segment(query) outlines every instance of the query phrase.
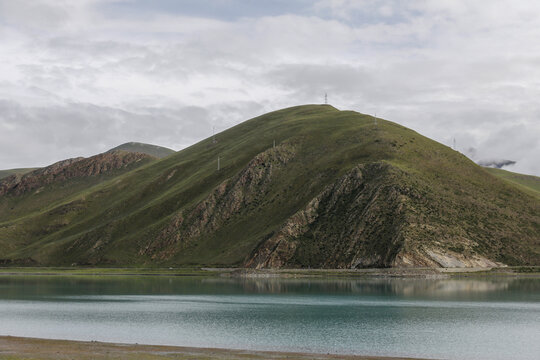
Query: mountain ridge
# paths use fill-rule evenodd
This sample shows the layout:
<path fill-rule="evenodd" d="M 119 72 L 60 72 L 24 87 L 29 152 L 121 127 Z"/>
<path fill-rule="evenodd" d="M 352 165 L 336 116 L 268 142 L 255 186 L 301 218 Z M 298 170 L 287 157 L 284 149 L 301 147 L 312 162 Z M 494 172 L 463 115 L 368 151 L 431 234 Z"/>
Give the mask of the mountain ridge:
<path fill-rule="evenodd" d="M 55 206 L 18 217 L 6 217 L 0 202 L 0 249 L 7 259 L 30 259 L 44 265 L 92 265 L 155 266 L 210 265 L 263 267 L 333 267 L 342 268 L 408 266 L 490 266 L 540 263 L 540 224 L 538 200 L 490 174 L 461 154 L 394 123 L 351 111 L 340 111 L 328 105 L 306 105 L 276 111 L 247 121 L 216 135 L 217 143 L 209 138 L 164 159 L 149 163 L 65 198 Z"/>
<path fill-rule="evenodd" d="M 156 145 L 144 143 L 136 142 L 129 142 L 122 144 L 111 149 L 106 152 L 119 151 L 126 151 L 130 152 L 143 153 L 158 158 L 162 158 L 170 155 L 175 153 L 176 151 L 168 148 Z"/>
<path fill-rule="evenodd" d="M 149 155 L 158 158 L 162 158 L 170 155 L 176 152 L 176 151 L 168 148 L 156 145 L 144 143 L 136 142 L 127 142 L 110 149 L 105 152 L 123 151 L 135 153 L 140 153 Z M 0 180 L 9 176 L 14 175 L 23 175 L 29 172 L 39 169 L 41 169 L 37 167 L 33 168 L 19 168 L 0 170 Z M 47 166 L 54 165 L 52 164 Z"/>

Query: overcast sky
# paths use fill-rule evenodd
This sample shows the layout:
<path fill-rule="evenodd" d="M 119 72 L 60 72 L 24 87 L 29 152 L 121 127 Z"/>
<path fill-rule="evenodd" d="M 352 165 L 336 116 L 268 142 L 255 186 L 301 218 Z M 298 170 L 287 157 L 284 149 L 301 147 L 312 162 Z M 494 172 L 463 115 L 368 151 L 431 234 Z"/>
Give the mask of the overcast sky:
<path fill-rule="evenodd" d="M 518 162 L 508 170 L 540 175 L 540 1 L 453 0 L 366 0 L 292 1 L 220 0 L 210 1 L 188 0 L 46 0 L 0 0 L 0 168 L 43 166 L 68 157 L 92 155 L 128 141 L 147 142 L 179 150 L 211 135 L 213 125 L 219 131 L 262 113 L 294 105 L 323 102 L 325 91 L 334 107 L 372 114 L 402 124 L 449 146 L 455 136 L 458 150 L 475 160 L 508 159 Z"/>

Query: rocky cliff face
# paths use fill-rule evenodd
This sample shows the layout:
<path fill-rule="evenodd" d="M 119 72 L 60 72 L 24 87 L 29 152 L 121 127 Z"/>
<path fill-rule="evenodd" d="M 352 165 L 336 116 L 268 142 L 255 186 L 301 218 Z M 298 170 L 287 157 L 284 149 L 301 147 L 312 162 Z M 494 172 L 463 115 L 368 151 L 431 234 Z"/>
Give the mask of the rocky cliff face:
<path fill-rule="evenodd" d="M 477 237 L 471 233 L 467 236 L 456 235 L 456 228 L 460 229 L 464 226 L 459 223 L 447 223 L 435 217 L 427 217 L 417 211 L 427 204 L 433 205 L 437 204 L 419 184 L 411 185 L 409 174 L 384 162 L 379 162 L 357 166 L 329 186 L 302 209 L 288 219 L 277 232 L 261 243 L 246 260 L 245 266 L 256 268 L 289 268 L 304 267 L 342 268 L 387 267 L 493 267 L 505 264 L 488 258 L 478 251 Z M 500 234 L 491 231 L 492 241 Z M 493 247 L 498 249 L 501 245 L 497 244 Z"/>
<path fill-rule="evenodd" d="M 488 267 L 502 265 L 477 253 L 474 241 L 453 236 L 450 229 L 433 219 L 417 216 L 418 210 L 427 203 L 433 203 L 418 186 L 411 187 L 408 174 L 384 161 L 358 165 L 327 186 L 316 196 L 281 224 L 279 228 L 261 239 L 255 249 L 246 257 L 243 266 L 254 268 L 305 268 L 309 267 L 328 268 L 399 267 Z M 150 256 L 153 260 L 166 261 L 185 249 L 198 243 L 235 220 L 245 215 L 253 205 L 262 202 L 271 183 L 279 180 L 274 177 L 275 170 L 286 167 L 295 156 L 295 146 L 285 144 L 257 155 L 238 175 L 225 181 L 218 186 L 204 199 L 193 206 L 178 212 L 154 240 L 140 250 L 139 255 Z M 432 229 L 439 229 L 439 237 L 448 236 L 448 242 L 418 241 L 433 236 Z M 457 243 L 462 251 L 454 251 Z"/>
<path fill-rule="evenodd" d="M 396 180 L 403 176 L 400 171 L 383 162 L 364 165 L 359 165 L 330 185 L 303 208 L 287 220 L 277 232 L 259 246 L 247 260 L 245 265 L 249 267 L 262 268 L 308 267 L 318 263 L 320 267 L 329 268 L 387 267 L 404 245 L 404 237 L 401 230 L 407 223 L 406 205 L 411 196 L 417 196 L 411 190 L 399 185 Z"/>
<path fill-rule="evenodd" d="M 6 195 L 17 196 L 33 191 L 54 183 L 60 183 L 70 179 L 88 177 L 100 175 L 116 170 L 128 167 L 143 160 L 154 159 L 150 156 L 145 154 L 119 151 L 114 151 L 101 154 L 88 158 L 79 157 L 61 161 L 46 167 L 38 169 L 23 175 L 13 175 L 0 180 L 0 196 Z"/>
<path fill-rule="evenodd" d="M 243 266 L 254 268 L 309 268 L 422 267 L 492 267 L 504 264 L 479 252 L 477 239 L 483 236 L 490 236 L 495 240 L 499 235 L 495 232 L 477 236 L 471 233 L 466 236 L 462 234 L 467 225 L 459 223 L 448 223 L 446 219 L 435 216 L 427 216 L 426 213 L 438 214 L 446 204 L 437 202 L 426 188 L 414 181 L 408 173 L 386 162 L 375 162 L 367 164 L 359 164 L 329 185 L 281 224 L 278 229 L 261 238 L 258 245 L 245 259 Z M 252 205 L 263 202 L 271 182 L 280 180 L 273 176 L 275 171 L 282 167 L 286 168 L 295 155 L 295 148 L 287 144 L 266 151 L 258 155 L 236 176 L 223 182 L 207 197 L 195 205 L 177 213 L 156 239 L 140 250 L 139 254 L 149 256 L 154 260 L 166 261 L 182 250 L 194 245 L 249 212 Z M 428 211 L 424 210 L 427 205 L 433 207 Z M 500 249 L 501 243 L 493 248 Z"/>
<path fill-rule="evenodd" d="M 157 238 L 140 251 L 140 255 L 151 255 L 153 259 L 167 259 L 202 236 L 214 232 L 235 216 L 246 210 L 252 204 L 265 196 L 268 191 L 268 186 L 272 180 L 274 172 L 288 163 L 295 156 L 295 144 L 285 143 L 259 154 L 247 164 L 245 168 L 236 176 L 223 182 L 217 187 L 202 201 L 190 208 L 181 211 L 174 215 L 172 220 L 166 228 L 161 232 Z"/>

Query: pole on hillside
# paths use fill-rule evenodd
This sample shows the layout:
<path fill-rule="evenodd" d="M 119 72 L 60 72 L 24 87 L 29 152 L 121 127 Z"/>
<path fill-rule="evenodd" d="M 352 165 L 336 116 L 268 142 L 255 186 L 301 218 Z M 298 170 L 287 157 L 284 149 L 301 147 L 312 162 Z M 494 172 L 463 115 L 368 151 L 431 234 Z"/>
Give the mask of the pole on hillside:
<path fill-rule="evenodd" d="M 217 161 L 217 169 L 219 172 L 220 168 L 220 156 L 218 156 Z"/>
<path fill-rule="evenodd" d="M 325 104 L 328 104 L 328 97 L 326 92 L 325 95 Z"/>

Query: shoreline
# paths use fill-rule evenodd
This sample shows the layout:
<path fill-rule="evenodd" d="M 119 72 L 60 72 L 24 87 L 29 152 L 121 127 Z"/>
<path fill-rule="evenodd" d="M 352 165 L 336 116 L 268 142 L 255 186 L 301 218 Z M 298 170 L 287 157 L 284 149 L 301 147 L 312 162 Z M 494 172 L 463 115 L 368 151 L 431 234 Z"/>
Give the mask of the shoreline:
<path fill-rule="evenodd" d="M 540 267 L 526 266 L 519 267 L 481 268 L 380 268 L 358 269 L 258 269 L 236 268 L 200 267 L 188 268 L 159 268 L 125 267 L 112 268 L 100 267 L 0 267 L 0 276 L 148 276 L 211 277 L 254 278 L 310 278 L 333 279 L 378 278 L 411 278 L 440 279 L 470 277 L 490 277 L 497 276 L 520 277 L 540 277 Z"/>
<path fill-rule="evenodd" d="M 61 340 L 7 336 L 0 336 L 0 359 L 16 360 L 23 359 L 43 360 L 56 359 L 109 359 L 158 360 L 177 359 L 181 360 L 194 359 L 220 360 L 229 359 L 242 359 L 246 360 L 257 359 L 320 360 L 338 359 L 351 360 L 422 360 L 418 358 L 350 355 L 326 354 L 312 353 L 225 349 L 156 345 L 129 344 L 88 341 Z"/>

